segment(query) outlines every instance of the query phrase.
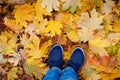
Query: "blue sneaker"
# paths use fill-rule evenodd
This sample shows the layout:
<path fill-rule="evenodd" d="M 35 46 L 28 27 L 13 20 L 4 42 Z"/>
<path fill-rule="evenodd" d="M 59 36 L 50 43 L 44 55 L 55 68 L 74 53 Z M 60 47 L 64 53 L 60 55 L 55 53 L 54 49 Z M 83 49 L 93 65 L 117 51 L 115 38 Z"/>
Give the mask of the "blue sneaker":
<path fill-rule="evenodd" d="M 84 62 L 85 55 L 83 49 L 82 49 L 78 47 L 74 49 L 72 53 L 71 57 L 67 65 L 67 67 L 72 67 L 76 73 L 77 73 L 82 66 Z"/>
<path fill-rule="evenodd" d="M 61 45 L 57 44 L 53 46 L 50 51 L 49 56 L 49 60 L 50 68 L 54 67 L 58 67 L 58 68 L 62 69 L 63 59 L 63 49 Z"/>

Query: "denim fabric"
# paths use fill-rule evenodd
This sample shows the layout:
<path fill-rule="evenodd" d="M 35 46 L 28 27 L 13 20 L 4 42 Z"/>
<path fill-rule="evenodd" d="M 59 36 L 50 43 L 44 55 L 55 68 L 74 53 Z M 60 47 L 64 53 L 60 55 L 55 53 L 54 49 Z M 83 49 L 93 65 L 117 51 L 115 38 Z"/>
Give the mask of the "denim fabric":
<path fill-rule="evenodd" d="M 78 78 L 77 74 L 73 69 L 72 67 L 66 67 L 62 72 L 62 74 L 60 78 L 58 79 L 61 80 L 78 80 Z"/>
<path fill-rule="evenodd" d="M 59 80 L 59 78 L 61 74 L 61 69 L 60 69 L 57 67 L 53 67 L 49 70 L 48 71 L 44 77 L 43 80 Z"/>
<path fill-rule="evenodd" d="M 78 80 L 78 77 L 76 73 L 73 69 L 72 67 L 66 67 L 62 72 L 61 69 L 57 68 L 58 67 L 54 67 L 50 69 L 46 74 L 43 79 L 44 80 Z"/>

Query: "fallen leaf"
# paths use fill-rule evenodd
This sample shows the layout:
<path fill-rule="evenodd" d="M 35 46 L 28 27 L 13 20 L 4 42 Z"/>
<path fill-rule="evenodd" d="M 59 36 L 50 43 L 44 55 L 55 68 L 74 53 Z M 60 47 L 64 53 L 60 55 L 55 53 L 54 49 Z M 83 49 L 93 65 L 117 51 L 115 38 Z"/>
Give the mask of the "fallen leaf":
<path fill-rule="evenodd" d="M 16 39 L 16 34 L 12 34 L 14 33 L 11 31 L 6 32 L 8 31 L 3 32 L 0 36 L 0 45 L 2 53 L 6 55 L 9 54 L 13 54 L 16 47 L 17 37 Z"/>
<path fill-rule="evenodd" d="M 56 35 L 56 34 L 61 35 L 62 32 L 61 31 L 62 26 L 61 22 L 57 21 L 50 20 L 48 23 L 46 28 L 45 29 L 45 33 L 50 33 L 51 38 L 52 37 Z"/>
<path fill-rule="evenodd" d="M 118 58 L 115 54 L 111 59 L 110 56 L 98 56 L 98 58 L 94 57 L 89 58 L 89 62 L 90 62 L 92 68 L 97 70 L 98 71 L 108 73 L 113 73 L 112 69 L 113 70 L 116 66 L 118 61 Z"/>
<path fill-rule="evenodd" d="M 53 11 L 53 8 L 56 12 L 57 11 L 60 9 L 57 7 L 60 7 L 60 3 L 59 0 L 42 0 L 41 5 L 42 8 L 46 8 L 47 10 L 47 12 L 49 12 Z"/>
<path fill-rule="evenodd" d="M 106 55 L 107 57 L 108 53 L 105 49 L 106 47 L 110 47 L 111 46 L 111 42 L 107 39 L 103 39 L 99 37 L 100 38 L 96 38 L 90 41 L 89 44 L 90 47 L 89 47 L 93 52 L 98 54 L 102 56 Z"/>
<path fill-rule="evenodd" d="M 37 67 L 34 63 L 34 62 L 29 59 L 27 59 L 25 63 L 26 67 L 25 68 L 26 73 L 30 75 L 31 76 L 37 74 Z"/>
<path fill-rule="evenodd" d="M 62 9 L 65 10 L 71 9 L 70 10 L 70 12 L 73 13 L 78 9 L 76 8 L 81 8 L 81 0 L 62 0 L 63 6 L 62 4 Z"/>
<path fill-rule="evenodd" d="M 103 28 L 102 24 L 101 26 L 103 17 L 101 15 L 99 18 L 98 14 L 99 15 L 97 11 L 95 10 L 97 9 L 92 9 L 91 13 L 90 11 L 91 15 L 90 17 L 88 13 L 83 13 L 85 12 L 81 13 L 80 20 L 79 22 L 78 20 L 78 26 L 79 28 L 86 27 L 91 30 L 94 31 L 94 30 L 98 30 L 103 29 Z"/>
<path fill-rule="evenodd" d="M 120 27 L 119 22 L 120 24 L 120 19 L 118 18 L 116 18 L 114 23 L 113 24 L 113 28 L 112 28 L 114 32 L 120 32 Z"/>
<path fill-rule="evenodd" d="M 17 6 L 15 10 L 14 11 L 15 16 L 14 17 L 16 20 L 16 24 L 18 24 L 18 25 L 26 27 L 27 23 L 26 21 L 32 21 L 34 17 L 34 8 L 31 6 L 27 4 L 23 4 L 25 5 L 21 5 Z"/>
<path fill-rule="evenodd" d="M 120 73 L 119 69 L 116 69 L 112 70 L 112 73 L 108 73 L 106 74 L 102 73 L 101 76 L 102 74 L 101 78 L 104 80 L 114 80 L 115 78 L 119 78 L 120 77 Z"/>
<path fill-rule="evenodd" d="M 14 66 L 18 66 L 17 65 L 21 59 L 20 54 L 16 53 L 9 55 L 12 56 L 12 57 L 8 59 L 8 62 L 13 63 Z"/>
<path fill-rule="evenodd" d="M 3 58 L 3 56 L 4 55 L 0 54 L 0 64 L 5 64 L 7 61 L 7 59 Z"/>
<path fill-rule="evenodd" d="M 94 37 L 94 33 L 91 29 L 90 31 L 87 27 L 82 27 L 82 28 L 78 30 L 78 34 L 80 38 L 80 41 L 86 42 L 92 40 Z"/>
<path fill-rule="evenodd" d="M 86 79 L 87 80 L 99 80 L 101 77 L 101 75 L 95 73 L 97 72 L 93 71 Z"/>
<path fill-rule="evenodd" d="M 35 3 L 35 11 L 36 13 L 35 13 L 36 15 L 34 16 L 37 21 L 40 22 L 40 21 L 43 21 L 43 15 L 52 15 L 46 11 L 45 9 L 42 8 L 40 5 L 41 4 L 41 0 L 37 0 L 37 2 Z M 34 20 L 34 21 L 36 21 Z M 42 1 L 43 1 L 43 0 Z M 44 0 L 45 1 L 45 0 Z"/>
<path fill-rule="evenodd" d="M 78 34 L 76 30 L 69 30 L 71 31 L 67 32 L 67 36 L 70 40 L 74 42 L 78 42 L 80 39 Z"/>
<path fill-rule="evenodd" d="M 107 15 L 111 13 L 112 11 L 113 6 L 115 6 L 115 5 L 114 1 L 110 0 L 105 0 L 105 3 L 103 3 L 102 11 L 101 12 L 106 14 L 104 15 Z"/>
<path fill-rule="evenodd" d="M 39 23 L 39 21 L 34 21 L 34 25 L 37 26 L 37 30 L 36 28 L 35 30 L 37 34 L 42 35 L 44 32 L 46 25 L 47 27 L 48 21 L 49 20 L 45 19 Z"/>
<path fill-rule="evenodd" d="M 18 74 L 18 68 L 16 67 L 12 68 L 8 71 L 10 72 L 7 72 L 7 76 L 8 80 L 14 80 L 18 78 L 17 72 Z"/>
<path fill-rule="evenodd" d="M 52 38 L 52 44 L 57 44 L 66 45 L 67 39 L 66 35 L 58 36 L 59 35 L 55 36 Z"/>

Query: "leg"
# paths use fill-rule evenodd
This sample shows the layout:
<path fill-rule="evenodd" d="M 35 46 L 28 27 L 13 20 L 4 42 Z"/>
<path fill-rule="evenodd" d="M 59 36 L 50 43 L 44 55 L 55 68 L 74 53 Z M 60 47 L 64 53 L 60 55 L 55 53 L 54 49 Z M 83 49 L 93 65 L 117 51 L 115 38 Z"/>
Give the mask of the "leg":
<path fill-rule="evenodd" d="M 44 80 L 58 80 L 61 74 L 61 69 L 60 69 L 57 67 L 52 67 L 46 74 L 43 79 Z"/>
<path fill-rule="evenodd" d="M 78 80 L 78 78 L 77 74 L 72 67 L 66 67 L 62 72 L 62 74 L 59 80 Z"/>
<path fill-rule="evenodd" d="M 58 45 L 53 46 L 50 51 L 49 54 L 49 61 L 50 69 L 44 77 L 43 80 L 58 80 L 61 74 L 62 65 L 63 61 L 63 49 L 61 45 L 57 44 Z"/>
<path fill-rule="evenodd" d="M 84 62 L 84 57 L 85 59 L 84 51 L 80 48 L 78 47 L 74 49 L 72 53 L 71 57 L 65 69 L 63 70 L 62 75 L 60 78 L 60 80 L 78 80 L 77 72 L 79 71 L 79 68 L 80 70 Z"/>

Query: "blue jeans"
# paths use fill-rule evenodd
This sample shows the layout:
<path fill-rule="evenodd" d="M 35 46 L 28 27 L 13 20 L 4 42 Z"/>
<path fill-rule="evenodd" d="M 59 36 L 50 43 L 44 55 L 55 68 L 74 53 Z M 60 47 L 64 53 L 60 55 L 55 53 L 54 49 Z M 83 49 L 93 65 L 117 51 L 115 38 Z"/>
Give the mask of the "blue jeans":
<path fill-rule="evenodd" d="M 61 71 L 62 70 L 56 67 L 52 67 L 46 74 L 43 79 L 44 80 L 78 80 L 78 78 L 77 74 L 73 69 L 72 67 L 67 67 Z"/>

